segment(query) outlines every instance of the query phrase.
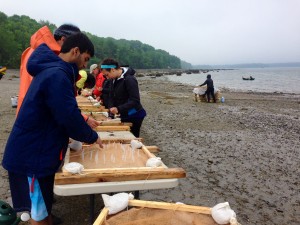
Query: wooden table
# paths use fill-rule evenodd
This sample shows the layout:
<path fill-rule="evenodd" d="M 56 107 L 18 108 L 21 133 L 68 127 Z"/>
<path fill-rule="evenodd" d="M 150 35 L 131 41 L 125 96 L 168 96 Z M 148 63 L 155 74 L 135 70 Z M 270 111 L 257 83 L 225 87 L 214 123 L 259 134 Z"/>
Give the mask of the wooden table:
<path fill-rule="evenodd" d="M 146 190 L 172 188 L 178 186 L 178 178 L 185 178 L 185 171 L 180 168 L 169 168 L 165 165 L 155 168 L 151 168 L 144 166 L 147 159 L 156 156 L 143 145 L 141 149 L 132 150 L 127 142 L 119 142 L 121 139 L 128 140 L 128 133 L 117 133 L 114 140 L 111 140 L 109 135 L 105 133 L 102 138 L 110 141 L 104 145 L 104 149 L 100 149 L 97 145 L 85 146 L 83 152 L 70 152 L 70 150 L 66 153 L 65 163 L 75 161 L 81 163 L 85 168 L 81 174 L 71 174 L 64 171 L 56 173 L 54 189 L 54 194 L 61 196 L 86 195 L 90 195 L 90 221 L 93 222 L 94 218 L 94 202 L 95 194 Z"/>

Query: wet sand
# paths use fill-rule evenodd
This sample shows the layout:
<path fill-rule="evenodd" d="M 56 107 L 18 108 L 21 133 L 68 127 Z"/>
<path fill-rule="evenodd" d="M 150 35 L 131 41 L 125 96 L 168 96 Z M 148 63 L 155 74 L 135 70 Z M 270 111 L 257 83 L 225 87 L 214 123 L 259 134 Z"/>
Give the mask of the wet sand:
<path fill-rule="evenodd" d="M 195 102 L 192 91 L 193 87 L 169 82 L 163 79 L 155 79 L 144 77 L 138 79 L 140 88 L 142 103 L 148 114 L 143 124 L 141 134 L 146 145 L 157 145 L 161 151 L 157 154 L 168 167 L 183 167 L 187 173 L 187 177 L 180 180 L 178 187 L 169 189 L 144 191 L 140 191 L 140 199 L 145 200 L 172 202 L 180 202 L 211 207 L 218 203 L 228 201 L 231 207 L 236 212 L 239 223 L 245 224 L 260 224 L 264 225 L 285 224 L 293 225 L 300 224 L 300 126 L 300 95 L 276 93 L 232 92 L 228 90 L 220 90 L 225 98 L 225 103 L 211 103 Z M 5 145 L 15 118 L 15 110 L 11 106 L 10 96 L 17 95 L 19 80 L 17 76 L 18 71 L 9 70 L 0 83 L 1 92 L 0 101 L 0 148 L 1 160 Z M 88 224 L 89 214 L 89 196 L 80 196 L 64 197 L 56 196 L 56 202 L 53 209 L 54 214 L 63 218 L 65 225 Z M 6 172 L 1 166 L 0 199 L 9 201 L 10 195 Z M 102 206 L 101 195 L 97 195 L 95 209 L 96 213 L 100 211 Z"/>

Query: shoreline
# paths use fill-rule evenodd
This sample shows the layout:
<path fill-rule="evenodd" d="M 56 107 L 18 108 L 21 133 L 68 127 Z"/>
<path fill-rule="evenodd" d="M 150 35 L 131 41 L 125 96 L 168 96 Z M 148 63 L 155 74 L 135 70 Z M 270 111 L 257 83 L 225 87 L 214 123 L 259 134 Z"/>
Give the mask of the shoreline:
<path fill-rule="evenodd" d="M 235 89 L 233 88 L 221 87 L 217 89 L 219 90 L 223 93 L 246 93 L 251 94 L 251 93 L 263 95 L 273 95 L 271 94 L 278 95 L 288 95 L 299 96 L 300 98 L 300 93 L 290 92 L 272 91 L 266 92 L 268 91 L 258 91 Z M 193 89 L 193 88 L 197 86 L 198 85 L 195 85 L 184 83 L 172 81 L 168 79 L 168 75 L 162 75 L 153 80 L 150 75 L 146 75 L 142 77 L 137 76 L 137 81 L 141 80 L 141 81 L 145 80 L 154 81 L 154 82 L 158 81 L 171 82 L 175 85 L 181 85 L 192 88 L 191 89 L 191 94 Z M 8 69 L 8 74 L 12 74 L 10 78 L 19 78 L 19 69 Z M 221 70 L 239 70 L 237 69 L 218 69 Z M 145 71 L 151 71 L 151 69 L 145 69 Z M 140 69 L 136 71 L 144 71 Z M 17 94 L 18 93 L 14 94 L 17 95 Z M 152 70 L 155 71 L 157 70 Z"/>
<path fill-rule="evenodd" d="M 142 104 L 148 113 L 142 125 L 141 134 L 145 145 L 155 145 L 161 150 L 156 154 L 169 167 L 182 167 L 186 172 L 188 177 L 179 179 L 179 184 L 176 188 L 140 191 L 140 200 L 146 200 L 172 202 L 182 202 L 188 204 L 212 207 L 218 203 L 228 201 L 232 209 L 236 212 L 238 221 L 242 224 L 261 224 L 266 225 L 283 224 L 296 225 L 300 222 L 299 176 L 300 154 L 299 150 L 300 142 L 300 99 L 298 95 L 277 93 L 235 92 L 227 90 L 221 91 L 221 95 L 225 97 L 225 103 L 215 103 L 194 102 L 192 90 L 193 86 L 145 77 L 138 77 Z M 10 97 L 17 94 L 19 86 L 18 70 L 7 70 L 6 74 L 0 81 L 0 87 L 2 91 L 0 98 L 0 154 L 2 158 L 5 145 L 15 119 L 15 108 L 11 107 Z M 87 195 L 66 197 L 56 196 L 57 201 L 53 207 L 53 214 L 63 218 L 65 225 L 80 225 L 88 223 L 89 216 L 88 212 L 89 200 Z M 10 195 L 6 171 L 1 166 L 0 199 L 9 201 Z M 97 215 L 103 206 L 101 195 L 96 195 L 95 215 Z"/>

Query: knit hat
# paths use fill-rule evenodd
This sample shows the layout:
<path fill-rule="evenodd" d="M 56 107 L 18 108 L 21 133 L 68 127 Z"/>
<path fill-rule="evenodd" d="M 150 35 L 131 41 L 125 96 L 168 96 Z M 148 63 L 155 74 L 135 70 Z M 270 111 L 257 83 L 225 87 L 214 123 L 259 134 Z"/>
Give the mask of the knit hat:
<path fill-rule="evenodd" d="M 99 66 L 96 64 L 92 64 L 90 67 L 90 73 L 92 73 L 94 69 L 95 69 Z"/>
<path fill-rule="evenodd" d="M 80 29 L 77 27 L 73 25 L 69 24 L 64 24 L 62 25 L 54 31 L 54 35 L 57 36 L 63 37 L 61 36 L 67 37 L 76 33 L 80 32 Z"/>

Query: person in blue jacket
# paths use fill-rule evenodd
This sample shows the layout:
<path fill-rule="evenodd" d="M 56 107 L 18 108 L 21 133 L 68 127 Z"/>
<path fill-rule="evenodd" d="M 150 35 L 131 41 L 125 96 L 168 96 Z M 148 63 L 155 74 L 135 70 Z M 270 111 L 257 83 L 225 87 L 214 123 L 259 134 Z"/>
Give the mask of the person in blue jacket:
<path fill-rule="evenodd" d="M 135 137 L 139 137 L 141 125 L 146 115 L 146 112 L 141 104 L 138 83 L 135 77 L 135 70 L 129 67 L 120 67 L 119 63 L 115 59 L 108 58 L 102 61 L 101 67 L 103 75 L 107 76 L 111 83 L 110 88 L 108 103 L 109 112 L 114 115 L 119 114 L 122 122 L 132 122 L 131 131 Z"/>
<path fill-rule="evenodd" d="M 89 60 L 94 54 L 94 46 L 87 36 L 80 32 L 67 38 L 62 47 L 61 52 L 58 56 L 45 44 L 41 44 L 33 53 L 29 59 L 27 66 L 28 72 L 34 77 L 19 112 L 6 145 L 2 163 L 3 167 L 8 171 L 14 210 L 18 211 L 31 211 L 32 225 L 39 224 L 52 225 L 51 210 L 52 208 L 54 177 L 64 158 L 68 145 L 69 137 L 82 142 L 91 143 L 98 143 L 100 148 L 103 148 L 101 140 L 97 133 L 87 124 L 82 116 L 77 104 L 75 97 L 75 82 L 78 75 L 78 70 L 86 67 Z"/>

